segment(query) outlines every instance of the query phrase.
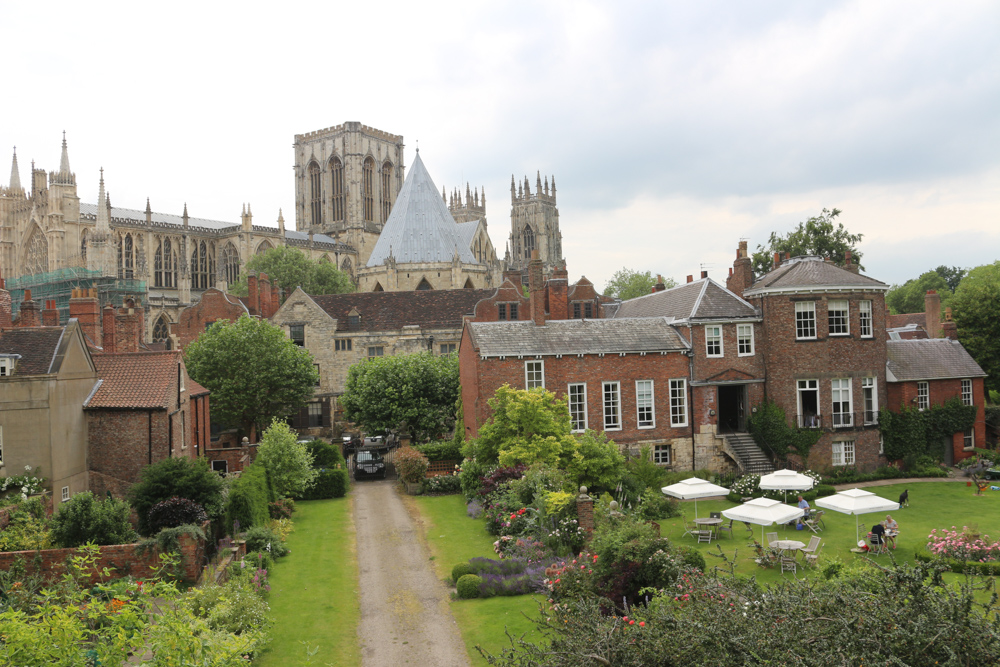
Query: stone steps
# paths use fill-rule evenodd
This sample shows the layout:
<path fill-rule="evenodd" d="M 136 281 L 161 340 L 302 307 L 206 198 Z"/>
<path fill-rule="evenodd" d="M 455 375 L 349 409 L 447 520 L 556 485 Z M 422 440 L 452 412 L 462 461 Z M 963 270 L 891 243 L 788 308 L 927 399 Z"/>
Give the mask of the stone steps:
<path fill-rule="evenodd" d="M 757 474 L 762 475 L 774 472 L 775 468 L 767 457 L 749 434 L 741 433 L 726 434 L 725 437 L 730 447 L 738 456 L 744 474 Z"/>

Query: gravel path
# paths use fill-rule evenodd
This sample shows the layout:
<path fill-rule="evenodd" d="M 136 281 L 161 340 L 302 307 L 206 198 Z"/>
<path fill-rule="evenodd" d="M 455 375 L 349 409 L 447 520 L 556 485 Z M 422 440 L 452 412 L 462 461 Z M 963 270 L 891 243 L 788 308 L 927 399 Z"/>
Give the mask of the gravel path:
<path fill-rule="evenodd" d="M 354 510 L 357 539 L 361 617 L 358 633 L 363 667 L 393 667 L 399 665 L 417 665 L 421 667 L 465 667 L 469 665 L 465 647 L 448 605 L 449 592 L 433 571 L 426 548 L 420 540 L 415 526 L 391 480 L 353 484 Z"/>

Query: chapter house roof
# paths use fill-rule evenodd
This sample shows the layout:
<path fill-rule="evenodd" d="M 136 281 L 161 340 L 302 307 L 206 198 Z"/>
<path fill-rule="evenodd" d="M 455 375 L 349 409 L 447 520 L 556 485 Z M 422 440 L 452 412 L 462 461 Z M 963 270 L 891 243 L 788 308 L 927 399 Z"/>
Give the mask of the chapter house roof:
<path fill-rule="evenodd" d="M 457 253 L 461 262 L 469 264 L 479 264 L 427 171 L 418 152 L 394 205 L 367 263 L 371 267 L 383 264 L 391 255 L 397 263 L 450 262 Z"/>
<path fill-rule="evenodd" d="M 704 278 L 686 284 L 621 302 L 613 318 L 665 317 L 672 321 L 682 320 L 754 318 L 758 315 L 751 305 L 710 278 Z"/>
<path fill-rule="evenodd" d="M 985 377 L 986 374 L 959 342 L 949 339 L 918 339 L 914 340 L 887 340 L 887 381 L 896 382 L 924 380 Z"/>
<path fill-rule="evenodd" d="M 178 380 L 178 368 L 182 358 L 180 351 L 167 351 L 93 355 L 93 358 L 101 384 L 83 407 L 94 409 L 166 409 L 173 404 Z"/>
<path fill-rule="evenodd" d="M 888 291 L 889 285 L 864 275 L 847 270 L 817 256 L 803 256 L 786 260 L 777 268 L 760 277 L 751 287 L 744 292 L 744 296 L 752 296 L 775 292 L 811 291 L 826 288 L 850 288 Z"/>
<path fill-rule="evenodd" d="M 389 292 L 372 292 L 311 296 L 310 298 L 332 318 L 336 319 L 338 331 L 351 330 L 348 315 L 355 309 L 360 316 L 357 331 L 391 331 L 414 325 L 429 329 L 461 328 L 464 315 L 473 315 L 478 301 L 494 296 L 496 289 L 460 289 L 456 290 L 428 290 Z"/>
<path fill-rule="evenodd" d="M 58 372 L 58 361 L 62 359 L 58 353 L 65 327 L 28 327 L 8 329 L 0 331 L 0 355 L 20 355 L 15 367 L 15 373 L 20 376 L 49 374 Z"/>
<path fill-rule="evenodd" d="M 486 322 L 470 322 L 468 326 L 473 345 L 480 357 L 508 357 L 552 355 L 681 352 L 690 348 L 666 318 L 651 318 L 627 319 L 549 320 L 542 327 L 530 321 Z"/>

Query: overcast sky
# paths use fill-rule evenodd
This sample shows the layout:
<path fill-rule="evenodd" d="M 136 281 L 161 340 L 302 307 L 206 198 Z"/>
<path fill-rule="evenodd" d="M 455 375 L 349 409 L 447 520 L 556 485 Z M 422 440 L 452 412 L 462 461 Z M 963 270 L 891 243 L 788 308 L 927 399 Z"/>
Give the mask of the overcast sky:
<path fill-rule="evenodd" d="M 994 2 L 536 2 L 224 3 L 203 1 L 166 3 L 3 2 L 0 55 L 5 74 L 0 110 L 0 183 L 6 184 L 11 147 L 17 146 L 22 182 L 28 183 L 31 159 L 47 170 L 58 169 L 61 134 L 65 129 L 82 202 L 96 202 L 100 166 L 114 206 L 144 208 L 148 196 L 154 210 L 179 214 L 186 201 L 190 215 L 237 222 L 243 202 L 251 203 L 255 224 L 274 225 L 281 207 L 290 227 L 294 216 L 293 135 L 355 120 L 405 137 L 407 167 L 417 144 L 436 186 L 485 185 L 490 233 L 501 254 L 509 236 L 510 175 L 555 174 L 564 250 L 571 279 L 585 274 L 600 288 L 622 266 L 683 279 L 704 267 L 717 279 L 726 274 L 742 237 L 752 248 L 826 208 L 840 207 L 845 227 L 864 236 L 861 248 L 868 275 L 898 283 L 940 264 L 972 266 L 998 260 L 1000 247 L 1000 4 Z"/>

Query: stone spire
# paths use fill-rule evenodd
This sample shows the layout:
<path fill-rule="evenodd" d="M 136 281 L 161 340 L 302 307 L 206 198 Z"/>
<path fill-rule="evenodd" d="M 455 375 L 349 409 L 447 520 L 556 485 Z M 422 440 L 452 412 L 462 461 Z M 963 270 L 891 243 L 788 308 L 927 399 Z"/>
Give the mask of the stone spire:
<path fill-rule="evenodd" d="M 97 221 L 96 232 L 105 239 L 110 233 L 110 206 L 108 196 L 106 193 L 102 167 L 100 171 L 99 189 L 97 211 Z"/>
<path fill-rule="evenodd" d="M 147 223 L 151 223 L 152 219 L 152 214 L 150 200 L 147 196 L 147 203 L 145 211 L 145 219 Z"/>
<path fill-rule="evenodd" d="M 182 216 L 183 224 L 184 228 L 189 226 L 189 217 L 186 203 L 185 201 Z"/>
<path fill-rule="evenodd" d="M 542 182 L 540 174 L 540 170 L 536 172 L 536 195 L 542 195 Z"/>
<path fill-rule="evenodd" d="M 515 180 L 513 175 L 512 173 L 511 186 L 511 199 L 512 203 L 515 201 L 516 197 Z"/>
<path fill-rule="evenodd" d="M 68 149 L 65 130 L 63 131 L 62 148 L 60 167 L 60 175 L 69 176 L 71 173 L 68 155 Z"/>
<path fill-rule="evenodd" d="M 16 154 L 16 146 L 14 147 L 9 187 L 11 191 L 17 191 L 22 189 L 19 176 L 19 171 Z"/>
<path fill-rule="evenodd" d="M 277 219 L 279 232 L 283 239 L 285 235 L 285 222 L 283 216 L 282 211 L 279 207 L 279 214 Z"/>

